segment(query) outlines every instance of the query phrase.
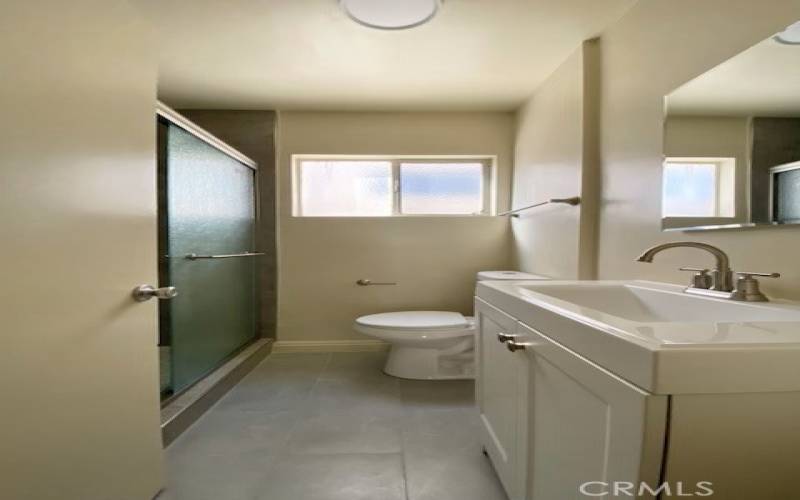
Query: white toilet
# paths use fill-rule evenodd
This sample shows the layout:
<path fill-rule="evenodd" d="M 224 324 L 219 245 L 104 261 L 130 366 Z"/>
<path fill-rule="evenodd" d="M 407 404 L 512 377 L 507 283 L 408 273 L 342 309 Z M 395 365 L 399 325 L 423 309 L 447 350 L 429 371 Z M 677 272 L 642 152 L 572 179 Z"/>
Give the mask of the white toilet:
<path fill-rule="evenodd" d="M 374 314 L 360 317 L 355 322 L 355 331 L 385 341 L 392 345 L 384 371 L 389 375 L 410 379 L 474 379 L 474 338 L 475 330 L 473 318 L 464 316 L 458 312 L 438 311 L 405 311 Z M 548 278 L 542 276 L 513 271 L 486 271 L 477 273 L 477 280 L 544 280 Z"/>

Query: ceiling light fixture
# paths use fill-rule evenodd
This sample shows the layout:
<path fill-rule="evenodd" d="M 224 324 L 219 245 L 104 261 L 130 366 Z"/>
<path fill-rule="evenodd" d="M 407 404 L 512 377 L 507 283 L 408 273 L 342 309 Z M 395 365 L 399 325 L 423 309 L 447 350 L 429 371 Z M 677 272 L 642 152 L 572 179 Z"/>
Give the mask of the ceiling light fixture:
<path fill-rule="evenodd" d="M 339 0 L 342 8 L 351 19 L 367 27 L 386 30 L 401 30 L 419 26 L 431 20 L 441 8 L 442 0 Z"/>
<path fill-rule="evenodd" d="M 784 44 L 791 45 L 800 45 L 800 21 L 793 24 L 787 28 L 782 32 L 776 35 L 774 38 L 777 42 Z"/>

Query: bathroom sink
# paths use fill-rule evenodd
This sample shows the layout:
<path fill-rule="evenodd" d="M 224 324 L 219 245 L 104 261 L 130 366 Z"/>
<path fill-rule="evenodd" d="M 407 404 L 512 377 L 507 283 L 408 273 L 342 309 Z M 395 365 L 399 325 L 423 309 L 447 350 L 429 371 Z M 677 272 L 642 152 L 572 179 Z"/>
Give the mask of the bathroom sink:
<path fill-rule="evenodd" d="M 590 360 L 643 389 L 658 394 L 746 392 L 800 390 L 800 304 L 781 300 L 762 303 L 741 302 L 687 294 L 683 286 L 643 281 L 513 281 L 509 282 L 479 282 L 476 296 L 564 347 Z"/>
<path fill-rule="evenodd" d="M 529 285 L 523 284 L 517 285 L 523 294 L 536 293 L 564 301 L 579 307 L 586 308 L 634 322 L 654 323 L 669 322 L 751 322 L 774 321 L 800 321 L 800 311 L 783 309 L 766 305 L 695 296 L 672 290 L 667 290 L 629 283 L 594 283 L 588 282 L 580 284 L 556 284 L 549 286 Z"/>

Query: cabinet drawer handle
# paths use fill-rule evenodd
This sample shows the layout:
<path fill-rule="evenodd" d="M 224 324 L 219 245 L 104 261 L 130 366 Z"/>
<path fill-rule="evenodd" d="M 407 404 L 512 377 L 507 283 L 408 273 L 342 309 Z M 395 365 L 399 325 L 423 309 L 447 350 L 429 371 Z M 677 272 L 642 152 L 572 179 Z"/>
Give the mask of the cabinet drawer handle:
<path fill-rule="evenodd" d="M 497 340 L 502 343 L 505 343 L 513 340 L 515 336 L 501 332 L 497 334 Z"/>
<path fill-rule="evenodd" d="M 530 342 L 516 342 L 511 340 L 506 343 L 506 346 L 510 352 L 515 352 L 519 350 L 524 350 L 528 347 L 533 347 L 537 345 L 537 344 Z"/>

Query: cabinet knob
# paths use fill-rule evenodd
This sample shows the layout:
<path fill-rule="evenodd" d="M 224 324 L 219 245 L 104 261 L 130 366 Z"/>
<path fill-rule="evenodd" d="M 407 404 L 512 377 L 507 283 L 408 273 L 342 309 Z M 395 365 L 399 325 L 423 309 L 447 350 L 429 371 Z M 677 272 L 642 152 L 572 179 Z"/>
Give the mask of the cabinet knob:
<path fill-rule="evenodd" d="M 534 343 L 526 342 L 516 342 L 510 339 L 506 344 L 507 349 L 512 352 L 515 352 L 519 350 L 524 350 L 528 347 L 531 347 L 535 345 Z"/>
<path fill-rule="evenodd" d="M 497 334 L 497 340 L 502 343 L 505 343 L 514 339 L 514 335 L 511 335 L 501 332 Z"/>

